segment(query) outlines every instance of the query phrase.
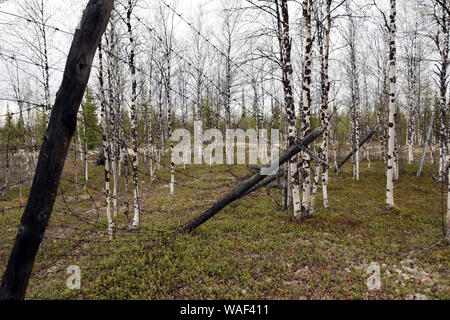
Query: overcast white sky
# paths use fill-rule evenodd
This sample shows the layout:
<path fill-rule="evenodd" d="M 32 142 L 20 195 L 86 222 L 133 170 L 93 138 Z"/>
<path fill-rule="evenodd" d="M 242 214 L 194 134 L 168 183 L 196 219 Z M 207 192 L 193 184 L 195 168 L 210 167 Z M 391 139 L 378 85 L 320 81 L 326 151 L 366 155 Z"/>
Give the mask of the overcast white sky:
<path fill-rule="evenodd" d="M 34 39 L 30 32 L 31 24 L 19 18 L 3 13 L 5 12 L 22 15 L 23 13 L 18 3 L 25 0 L 8 0 L 4 1 L 0 0 L 0 53 L 10 55 L 27 60 L 30 54 L 24 47 L 22 41 L 18 40 L 17 35 L 22 34 L 25 38 Z M 51 14 L 51 18 L 48 24 L 67 31 L 73 32 L 79 21 L 88 0 L 44 0 L 48 10 Z M 176 4 L 177 11 L 181 13 L 188 21 L 193 21 L 195 11 L 201 4 L 205 12 L 205 24 L 204 35 L 216 44 L 218 40 L 213 36 L 213 32 L 218 31 L 218 12 L 228 0 L 178 0 Z M 64 33 L 48 30 L 51 38 L 50 57 L 50 62 L 53 69 L 51 75 L 51 81 L 52 101 L 60 83 L 62 72 L 58 71 L 63 69 L 65 64 L 65 58 L 70 46 L 72 36 Z M 5 97 L 9 98 L 13 97 L 7 67 L 11 68 L 11 61 L 0 58 L 0 98 Z M 152 10 L 161 0 L 138 0 L 139 6 L 134 13 L 141 18 L 153 16 Z M 409 0 L 399 0 L 398 4 L 399 18 L 399 31 L 402 27 L 402 19 L 410 13 Z M 182 39 L 191 31 L 185 23 L 176 18 L 175 22 L 177 39 Z M 23 63 L 18 63 L 23 75 L 25 71 L 39 77 L 39 69 L 35 66 Z M 365 23 L 364 30 L 376 28 L 381 21 L 371 19 L 371 23 Z M 344 57 L 338 52 L 332 52 L 331 64 L 337 63 Z M 387 12 L 389 5 L 388 0 L 377 0 L 378 6 Z M 336 78 L 342 77 L 343 71 L 334 65 L 332 72 Z M 0 100 L 0 114 L 6 114 L 6 102 Z M 333 28 L 334 46 L 338 44 L 339 33 Z M 30 75 L 27 80 L 32 88 L 37 86 L 36 81 Z M 42 97 L 30 97 L 31 101 L 42 101 Z M 367 4 L 370 0 L 355 0 L 361 4 Z M 300 86 L 296 86 L 296 94 L 299 95 Z M 43 90 L 32 90 L 41 95 Z M 360 39 L 366 42 L 374 41 L 372 39 Z M 15 109 L 14 103 L 10 103 L 10 109 Z M 300 4 L 292 2 L 291 8 Z M 294 15 L 291 19 L 293 23 L 297 21 Z M 361 50 L 365 50 L 364 44 L 360 44 Z M 174 0 L 163 0 L 172 4 Z M 300 50 L 294 46 L 293 50 Z M 374 15 L 378 12 L 373 9 Z M 398 48 L 401 53 L 402 48 Z M 0 117 L 0 122 L 4 120 Z"/>
<path fill-rule="evenodd" d="M 28 29 L 32 27 L 31 23 L 17 17 L 5 13 L 23 15 L 23 11 L 17 3 L 23 0 L 16 1 L 10 0 L 0 1 L 0 53 L 26 60 L 29 54 L 17 38 L 17 34 L 22 34 L 28 39 L 34 39 Z M 73 32 L 78 24 L 88 0 L 44 0 L 46 8 L 51 15 L 48 24 L 66 31 Z M 55 31 L 50 29 L 49 34 L 51 46 L 49 49 L 50 61 L 53 68 L 51 75 L 51 86 L 53 96 L 60 83 L 62 72 L 53 69 L 63 70 L 66 56 L 69 50 L 72 38 L 70 34 Z M 172 1 L 168 0 L 167 3 L 176 5 L 177 11 L 190 21 L 194 15 L 195 10 L 200 6 L 205 10 L 206 23 L 212 25 L 217 16 L 217 12 L 222 6 L 222 0 L 194 0 Z M 7 68 L 12 68 L 11 59 L 4 60 L 0 58 L 0 97 L 13 98 Z M 139 0 L 139 7 L 134 11 L 139 18 L 144 18 L 148 15 L 152 15 L 152 7 L 158 4 L 159 0 Z M 189 27 L 179 19 L 175 19 L 175 28 L 178 35 L 186 33 Z M 19 67 L 33 74 L 38 74 L 39 70 L 37 66 L 19 62 Z M 6 102 L 0 100 L 0 114 L 6 113 Z M 206 27 L 205 36 L 211 37 L 211 29 Z M 10 109 L 16 110 L 14 103 L 9 103 Z M 37 101 L 35 98 L 30 100 Z"/>

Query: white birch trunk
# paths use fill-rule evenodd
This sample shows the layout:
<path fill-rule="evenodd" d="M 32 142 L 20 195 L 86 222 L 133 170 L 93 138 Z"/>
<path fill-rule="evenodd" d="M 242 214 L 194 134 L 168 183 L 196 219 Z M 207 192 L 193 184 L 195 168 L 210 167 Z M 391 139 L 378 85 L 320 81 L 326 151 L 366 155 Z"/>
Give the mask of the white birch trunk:
<path fill-rule="evenodd" d="M 322 87 L 322 105 L 320 119 L 321 117 L 321 124 L 327 128 L 324 133 L 323 136 L 322 144 L 319 150 L 319 155 L 327 164 L 329 157 L 328 153 L 329 149 L 329 137 L 331 128 L 328 110 L 328 97 L 330 88 L 329 77 L 329 60 L 330 48 L 331 18 L 331 6 L 332 0 L 327 0 L 327 27 L 325 35 L 325 54 L 323 58 L 322 70 L 323 74 Z M 328 167 L 323 166 L 317 170 L 322 170 L 322 181 L 323 203 L 325 208 L 329 208 L 328 194 L 327 190 L 329 175 Z M 314 208 L 314 204 L 312 203 L 312 208 Z M 324 52 L 322 48 L 320 52 Z"/>
<path fill-rule="evenodd" d="M 172 138 L 173 120 L 172 114 L 171 83 L 171 64 L 170 57 L 171 43 L 167 49 L 166 56 L 167 69 L 166 82 L 166 91 L 167 105 L 168 127 L 170 158 L 170 195 L 174 195 L 175 175 L 174 152 L 173 154 L 174 147 Z M 163 151 L 166 149 L 163 143 Z"/>
<path fill-rule="evenodd" d="M 113 177 L 113 190 L 112 194 L 113 212 L 114 217 L 118 217 L 118 195 L 117 191 L 118 173 L 118 165 L 119 161 L 118 156 L 118 149 L 117 122 L 116 103 L 114 93 L 114 81 L 113 76 L 114 62 L 112 54 L 115 50 L 115 38 L 114 19 L 112 15 L 111 20 L 111 27 L 109 39 L 109 45 L 108 49 L 111 54 L 107 54 L 107 66 L 109 103 L 107 105 L 109 108 L 109 120 L 107 124 L 109 133 L 108 135 L 109 141 L 108 140 L 110 155 L 111 170 Z"/>
<path fill-rule="evenodd" d="M 439 181 L 443 181 L 445 178 L 445 172 L 448 149 L 447 125 L 448 113 L 446 100 L 447 86 L 448 85 L 447 78 L 447 70 L 449 62 L 448 60 L 449 48 L 449 41 L 448 20 L 449 18 L 444 7 L 442 7 L 442 19 L 439 24 L 442 29 L 442 43 L 439 49 L 441 57 L 440 76 L 440 115 L 441 121 L 439 139 L 440 158 L 439 163 Z"/>
<path fill-rule="evenodd" d="M 9 107 L 7 104 L 7 123 L 8 127 L 7 140 L 6 150 L 5 157 L 5 167 L 6 165 L 5 172 L 5 180 L 2 192 L 2 195 L 5 201 L 7 200 L 8 184 L 9 180 L 10 168 L 9 153 L 9 149 L 11 138 L 11 131 L 12 117 L 9 112 Z"/>
<path fill-rule="evenodd" d="M 316 198 L 319 182 L 321 175 L 321 167 L 320 165 L 316 165 L 314 174 L 313 179 L 312 190 L 311 194 L 310 207 L 310 214 L 312 215 L 314 213 Z"/>
<path fill-rule="evenodd" d="M 102 141 L 105 159 L 105 167 L 104 171 L 105 179 L 105 192 L 106 208 L 107 224 L 108 222 L 107 233 L 110 240 L 112 240 L 114 231 L 114 223 L 111 212 L 111 205 L 110 182 L 110 148 L 108 136 L 109 135 L 107 114 L 105 97 L 104 92 L 103 69 L 102 48 L 100 43 L 99 46 L 99 74 L 100 92 L 101 114 L 102 137 Z"/>
<path fill-rule="evenodd" d="M 277 1 L 278 29 L 278 37 L 280 49 L 280 53 L 282 64 L 282 74 L 286 112 L 288 125 L 288 132 L 287 137 L 288 141 L 287 145 L 288 149 L 295 141 L 297 134 L 295 109 L 292 85 L 293 70 L 291 60 L 291 46 L 288 5 L 287 0 L 281 0 L 281 17 Z M 288 177 L 287 182 L 288 186 L 287 205 L 289 208 L 289 199 L 292 199 L 292 203 L 294 208 L 294 217 L 299 217 L 301 213 L 300 188 L 299 183 L 299 175 L 296 157 L 293 157 L 288 164 Z"/>
<path fill-rule="evenodd" d="M 313 44 L 311 28 L 311 0 L 303 0 L 303 16 L 305 20 L 305 32 L 306 38 L 305 59 L 305 63 L 303 79 L 303 110 L 302 129 L 301 136 L 303 137 L 310 133 L 311 93 L 311 83 L 312 61 L 312 46 Z M 311 182 L 310 157 L 308 153 L 305 152 L 301 153 L 303 182 L 302 189 L 303 193 L 302 202 L 302 214 L 305 218 L 310 215 L 311 194 Z"/>
<path fill-rule="evenodd" d="M 359 146 L 360 142 L 360 107 L 359 100 L 358 98 L 358 103 L 354 106 L 356 107 L 355 114 L 355 146 Z M 355 177 L 356 181 L 359 181 L 360 177 L 359 173 L 360 171 L 360 149 L 358 148 L 355 154 Z"/>
<path fill-rule="evenodd" d="M 73 152 L 74 150 L 74 173 L 75 187 L 78 195 L 79 186 L 78 185 L 78 181 L 77 164 L 77 147 L 75 143 L 74 147 Z"/>
<path fill-rule="evenodd" d="M 415 122 L 415 118 L 416 106 L 415 101 L 417 101 L 417 79 L 415 67 L 415 47 L 411 63 L 410 70 L 410 82 L 411 82 L 409 95 L 409 104 L 408 127 L 407 133 L 408 149 L 408 164 L 412 165 L 414 161 L 414 142 L 416 133 Z"/>
<path fill-rule="evenodd" d="M 83 144 L 83 151 L 84 171 L 84 185 L 83 189 L 86 190 L 88 181 L 88 142 L 86 132 L 86 121 L 85 108 L 83 104 L 82 106 L 83 126 L 84 139 Z"/>
<path fill-rule="evenodd" d="M 134 211 L 134 216 L 132 226 L 132 228 L 138 228 L 140 224 L 140 205 L 139 201 L 138 178 L 138 157 L 137 134 L 138 125 L 137 112 L 137 108 L 136 103 L 137 93 L 136 70 L 134 62 L 135 58 L 135 44 L 133 36 L 131 23 L 132 5 L 132 0 L 128 0 L 127 21 L 128 32 L 130 44 L 129 67 L 130 67 L 132 82 L 131 113 L 131 124 L 132 146 L 132 160 L 133 182 L 133 191 L 134 199 L 133 203 Z"/>
<path fill-rule="evenodd" d="M 387 175 L 386 198 L 386 202 L 388 206 L 393 207 L 394 205 L 394 159 L 395 137 L 395 124 L 396 102 L 396 0 L 390 0 L 391 5 L 390 22 L 390 43 L 389 66 L 390 87 L 389 96 L 388 140 L 388 154 Z"/>

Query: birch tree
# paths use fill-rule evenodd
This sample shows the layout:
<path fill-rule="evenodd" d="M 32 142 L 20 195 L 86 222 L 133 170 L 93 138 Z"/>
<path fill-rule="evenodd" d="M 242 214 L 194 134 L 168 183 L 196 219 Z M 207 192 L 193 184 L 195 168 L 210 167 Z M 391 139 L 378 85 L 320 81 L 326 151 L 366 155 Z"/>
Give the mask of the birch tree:
<path fill-rule="evenodd" d="M 24 13 L 24 17 L 31 21 L 31 31 L 34 38 L 28 39 L 21 29 L 15 35 L 21 39 L 32 53 L 27 59 L 38 66 L 41 74 L 39 82 L 43 90 L 43 109 L 42 114 L 46 125 L 48 122 L 49 116 L 49 112 L 51 108 L 50 75 L 50 64 L 49 60 L 51 37 L 49 31 L 48 22 L 51 16 L 49 13 L 47 1 L 41 0 L 26 0 L 18 2 L 18 4 Z"/>
<path fill-rule="evenodd" d="M 284 92 L 285 108 L 286 110 L 288 126 L 287 147 L 291 147 L 294 143 L 297 135 L 295 110 L 293 94 L 292 81 L 293 69 L 291 59 L 291 47 L 292 49 L 291 39 L 289 33 L 289 13 L 287 0 L 280 0 L 282 1 L 275 0 L 276 8 L 277 24 L 278 28 L 277 35 L 279 43 L 281 67 L 282 69 L 282 80 Z M 288 176 L 290 187 L 292 191 L 292 200 L 294 208 L 294 217 L 299 217 L 301 213 L 301 205 L 299 181 L 297 162 L 294 157 L 288 162 L 289 172 Z"/>
<path fill-rule="evenodd" d="M 326 0 L 326 26 L 324 44 L 320 48 L 322 57 L 321 62 L 322 66 L 321 71 L 321 88 L 322 100 L 320 116 L 321 124 L 327 128 L 323 134 L 322 143 L 318 153 L 324 162 L 328 163 L 330 122 L 328 110 L 330 85 L 329 76 L 329 66 L 330 44 L 330 37 L 332 24 L 331 11 L 332 0 Z M 322 181 L 323 201 L 325 209 L 329 207 L 327 187 L 328 185 L 328 167 L 322 165 Z"/>
<path fill-rule="evenodd" d="M 303 100 L 302 107 L 301 138 L 309 134 L 311 129 L 310 117 L 311 111 L 311 84 L 312 62 L 312 49 L 313 41 L 312 37 L 311 10 L 312 4 L 311 0 L 303 0 L 303 16 L 305 24 L 305 34 L 306 38 L 305 49 L 305 60 L 303 76 L 302 98 Z M 303 183 L 302 188 L 303 193 L 301 211 L 302 216 L 306 217 L 310 215 L 311 191 L 311 182 L 310 157 L 308 153 L 302 152 L 300 155 L 301 159 Z"/>
<path fill-rule="evenodd" d="M 118 195 L 119 163 L 119 158 L 118 154 L 119 150 L 118 140 L 119 142 L 118 131 L 117 99 L 115 95 L 116 91 L 115 78 L 115 67 L 118 63 L 116 49 L 116 34 L 115 25 L 117 20 L 113 11 L 109 25 L 110 27 L 105 37 L 107 46 L 107 58 L 106 56 L 107 64 L 108 96 L 109 119 L 108 123 L 109 129 L 109 144 L 111 168 L 113 179 L 113 189 L 112 193 L 113 207 L 114 218 L 118 216 Z"/>
<path fill-rule="evenodd" d="M 232 90 L 235 81 L 236 73 L 233 67 L 233 56 L 237 40 L 236 39 L 237 34 L 239 31 L 239 23 L 241 16 L 238 12 L 233 12 L 232 8 L 237 6 L 235 2 L 231 2 L 231 5 L 227 5 L 222 11 L 223 15 L 222 29 L 224 37 L 223 42 L 224 42 L 225 74 L 225 87 L 224 91 L 225 99 L 224 105 L 225 109 L 225 117 L 227 128 L 232 128 L 231 119 L 231 103 L 233 91 Z"/>
<path fill-rule="evenodd" d="M 386 200 L 387 205 L 394 208 L 394 158 L 395 138 L 396 132 L 395 128 L 396 108 L 396 0 L 390 0 L 390 18 L 389 31 L 390 35 L 389 56 L 389 79 L 390 83 L 389 92 L 389 107 L 388 130 L 388 150 L 387 173 Z"/>
<path fill-rule="evenodd" d="M 167 129 L 169 142 L 170 158 L 170 181 L 169 185 L 170 189 L 170 195 L 174 195 L 175 177 L 175 167 L 173 150 L 174 146 L 172 138 L 172 133 L 174 121 L 174 114 L 172 96 L 172 72 L 174 37 L 174 18 L 173 14 L 167 13 L 161 5 L 159 8 L 159 17 L 161 26 L 165 69 L 163 73 L 166 98 L 167 112 Z M 164 142 L 162 147 L 165 149 Z"/>
<path fill-rule="evenodd" d="M 434 39 L 435 44 L 438 50 L 441 59 L 439 69 L 439 86 L 440 91 L 439 104 L 440 122 L 439 145 L 439 180 L 442 181 L 445 176 L 446 159 L 448 151 L 448 139 L 447 135 L 448 125 L 447 94 L 448 80 L 447 71 L 449 63 L 448 57 L 449 53 L 449 21 L 448 7 L 446 7 L 444 3 L 440 3 L 437 10 L 434 14 L 435 20 L 440 29 Z"/>
<path fill-rule="evenodd" d="M 114 229 L 114 223 L 112 218 L 111 209 L 111 203 L 110 180 L 110 153 L 109 134 L 108 117 L 106 101 L 104 91 L 103 61 L 102 45 L 100 40 L 98 49 L 99 65 L 98 77 L 99 81 L 99 89 L 101 109 L 101 116 L 102 138 L 102 143 L 105 159 L 104 173 L 105 179 L 105 188 L 106 210 L 107 221 L 108 225 L 107 232 L 110 240 L 112 240 Z"/>
<path fill-rule="evenodd" d="M 415 121 L 417 94 L 417 78 L 416 55 L 416 44 L 413 40 L 413 51 L 411 55 L 407 59 L 407 74 L 408 96 L 408 125 L 407 129 L 408 157 L 408 164 L 412 164 L 414 160 L 414 143 L 416 131 Z"/>
<path fill-rule="evenodd" d="M 130 45 L 129 60 L 129 64 L 131 75 L 131 83 L 132 87 L 131 100 L 131 125 L 132 147 L 132 156 L 133 185 L 134 203 L 134 216 L 132 224 L 132 228 L 138 228 L 140 223 L 140 205 L 139 200 L 138 177 L 138 155 L 137 134 L 138 122 L 136 101 L 137 99 L 137 83 L 136 78 L 135 55 L 135 40 L 134 40 L 131 22 L 131 17 L 135 3 L 133 0 L 128 0 L 127 17 L 127 27 Z"/>
<path fill-rule="evenodd" d="M 83 126 L 83 138 L 84 136 L 82 149 L 84 168 L 84 182 L 83 189 L 86 190 L 88 181 L 89 180 L 88 175 L 88 144 L 86 126 L 86 113 L 85 106 L 83 103 L 81 107 L 82 114 Z"/>
<path fill-rule="evenodd" d="M 358 38 L 357 40 L 358 29 L 351 12 L 349 11 L 349 7 L 347 4 L 347 11 L 349 16 L 347 40 L 348 50 L 348 72 L 350 91 L 350 96 L 351 100 L 350 105 L 350 112 L 351 130 L 350 134 L 351 148 L 354 149 L 359 145 L 360 141 L 360 93 L 358 64 L 357 47 L 356 49 Z M 360 152 L 358 149 L 353 156 L 352 160 L 353 176 L 355 180 L 359 181 Z"/>

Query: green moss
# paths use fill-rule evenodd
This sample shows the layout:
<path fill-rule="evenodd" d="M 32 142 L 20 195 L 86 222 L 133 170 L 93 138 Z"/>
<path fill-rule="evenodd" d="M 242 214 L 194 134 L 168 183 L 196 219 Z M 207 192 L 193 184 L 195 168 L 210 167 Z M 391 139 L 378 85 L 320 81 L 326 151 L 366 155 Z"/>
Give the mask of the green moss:
<path fill-rule="evenodd" d="M 323 209 L 321 195 L 317 197 L 316 211 L 310 220 L 295 221 L 289 212 L 280 212 L 266 190 L 262 190 L 230 205 L 191 234 L 183 234 L 178 231 L 181 226 L 237 185 L 236 176 L 243 178 L 252 172 L 244 166 L 191 166 L 186 169 L 177 169 L 175 195 L 169 198 L 167 181 L 170 173 L 165 169 L 158 172 L 159 179 L 150 184 L 149 177 L 142 175 L 142 229 L 134 234 L 126 231 L 127 223 L 123 206 L 115 223 L 119 227 L 114 241 L 107 241 L 103 194 L 103 171 L 101 167 L 90 168 L 90 196 L 74 189 L 72 168 L 66 170 L 63 177 L 64 202 L 62 196 L 58 197 L 47 234 L 49 238 L 62 238 L 57 240 L 44 239 L 31 277 L 27 298 L 38 299 L 403 299 L 409 294 L 422 293 L 431 298 L 450 299 L 446 273 L 449 267 L 449 248 L 442 244 L 423 251 L 442 239 L 442 217 L 439 209 L 440 188 L 430 177 L 430 168 L 426 168 L 423 177 L 415 178 L 415 167 L 408 167 L 395 186 L 396 208 L 388 209 L 385 205 L 385 179 L 383 165 L 372 161 L 372 169 L 361 167 L 361 181 L 354 182 L 348 167 L 338 177 L 331 175 L 329 187 L 330 209 Z M 4 270 L 22 210 L 7 210 L 0 218 L 0 239 L 4 250 L 0 251 L 0 271 Z M 366 267 L 372 262 L 378 262 L 381 267 L 382 289 L 370 293 L 366 285 Z M 401 262 L 408 258 L 412 259 L 417 270 L 425 272 L 433 280 L 431 285 L 414 274 L 408 281 L 395 270 L 407 271 Z M 71 265 L 79 265 L 82 272 L 82 290 L 68 290 L 66 268 Z M 12 190 L 7 202 L 1 202 L 0 206 L 13 206 L 20 203 L 17 190 Z M 270 192 L 279 201 L 279 193 Z"/>

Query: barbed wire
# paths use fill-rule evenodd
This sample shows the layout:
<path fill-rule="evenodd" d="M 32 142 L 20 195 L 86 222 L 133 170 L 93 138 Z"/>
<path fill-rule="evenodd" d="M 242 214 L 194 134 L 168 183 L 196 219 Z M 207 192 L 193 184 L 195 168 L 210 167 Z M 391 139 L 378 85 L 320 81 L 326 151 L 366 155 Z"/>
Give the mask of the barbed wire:
<path fill-rule="evenodd" d="M 165 83 L 144 71 L 144 70 L 136 66 L 136 70 L 141 73 L 145 75 L 155 81 L 160 85 L 165 87 L 169 90 L 186 99 L 190 99 L 188 97 Z M 57 31 L 69 34 L 74 35 L 74 33 L 66 31 L 60 28 L 48 25 L 32 19 L 15 14 L 10 13 L 0 10 L 0 13 L 7 14 L 23 19 L 29 22 L 45 26 L 53 29 Z M 126 59 L 122 58 L 108 50 L 102 47 L 102 51 L 103 51 L 111 56 L 127 65 L 130 63 Z M 9 101 L 14 102 L 22 102 L 21 100 L 5 99 L 0 99 L 1 100 Z M 5 117 L 8 115 L 0 115 L 0 117 Z M 97 68 L 96 65 L 92 67 Z M 33 64 L 35 63 L 30 63 Z M 19 113 L 14 113 L 17 114 Z"/>
<path fill-rule="evenodd" d="M 16 186 L 21 185 L 29 181 L 33 180 L 33 178 L 26 178 L 28 179 L 24 179 L 13 184 L 10 184 L 6 186 L 1 187 L 0 190 L 0 191 L 4 191 L 8 189 L 12 189 L 11 188 Z"/>
<path fill-rule="evenodd" d="M 197 72 L 201 73 L 203 78 L 205 79 L 218 90 L 219 93 L 222 93 L 223 89 L 219 88 L 215 81 L 210 79 L 207 75 L 202 72 L 199 67 L 196 66 L 185 58 L 179 53 L 174 50 L 173 51 L 173 47 L 171 47 L 167 49 L 181 60 L 187 64 L 190 67 L 194 68 Z M 133 12 L 132 14 L 140 24 L 146 28 L 160 43 L 164 44 L 164 40 L 158 32 L 153 28 L 141 20 L 143 19 L 139 17 Z M 238 99 L 230 97 L 230 101 L 233 101 L 239 104 L 242 102 L 238 100 Z M 184 82 L 187 83 L 191 86 L 194 86 L 189 82 Z M 192 100 L 193 100 L 197 98 L 193 97 Z M 197 88 L 193 88 L 194 91 Z"/>
<path fill-rule="evenodd" d="M 74 32 L 70 32 L 54 26 L 44 23 L 37 21 L 29 17 L 25 17 L 21 15 L 13 13 L 0 10 L 0 13 L 11 16 L 27 21 L 28 23 L 32 23 L 37 24 L 42 26 L 47 27 L 56 31 L 57 31 L 71 35 L 74 35 Z"/>
<path fill-rule="evenodd" d="M 192 91 L 187 93 L 192 94 L 192 98 L 180 92 L 171 86 L 168 85 L 168 83 L 156 78 L 137 66 L 135 66 L 136 70 L 142 74 L 157 82 L 160 86 L 164 86 L 167 90 L 171 91 L 190 102 L 195 102 L 196 98 Z M 30 22 L 46 26 L 52 28 L 56 31 L 67 33 L 72 35 L 75 34 L 53 26 L 47 25 L 35 20 L 15 14 L 8 13 L 0 10 L 0 13 L 10 14 Z M 155 29 L 149 26 L 145 23 L 137 15 L 133 13 L 137 21 L 140 23 L 158 39 L 158 41 L 163 42 L 162 37 L 157 33 Z M 201 36 L 217 51 L 222 55 L 227 56 L 218 48 L 206 37 L 199 32 L 186 20 L 182 18 L 189 26 Z M 188 66 L 195 68 L 197 72 L 201 70 L 197 67 L 196 67 L 179 53 L 170 48 L 170 51 L 183 61 L 188 64 Z M 102 51 L 127 65 L 130 63 L 126 59 L 122 58 L 108 50 L 102 47 Z M 205 73 L 202 77 L 210 83 L 220 92 L 223 90 L 213 81 Z M 12 59 L 13 59 L 38 66 L 42 66 L 39 64 L 19 59 L 13 56 L 4 55 Z M 246 72 L 238 65 L 232 61 L 246 76 L 251 78 L 252 76 Z M 262 89 L 278 103 L 279 103 L 278 99 L 264 89 L 264 88 Z M 238 99 L 229 97 L 230 100 L 239 104 L 241 103 Z M 172 7 L 165 3 L 168 7 L 181 17 Z M 53 68 L 54 70 L 63 71 L 62 69 Z M 0 117 L 4 117 L 8 115 L 0 115 Z M 188 82 L 186 82 L 192 87 L 193 85 Z M 196 91 L 196 87 L 191 89 Z M 99 67 L 93 66 L 95 68 Z"/>
<path fill-rule="evenodd" d="M 0 52 L 0 56 L 4 57 L 5 58 L 4 61 L 5 61 L 12 64 L 14 62 L 11 62 L 14 61 L 19 62 L 35 66 L 42 68 L 44 67 L 43 65 L 35 62 L 24 60 L 20 58 L 18 58 L 13 55 L 3 54 L 5 53 Z M 60 72 L 64 72 L 64 70 L 50 66 L 47 68 Z M 6 59 L 13 60 L 11 61 L 9 61 Z"/>
<path fill-rule="evenodd" d="M 138 150 L 138 155 L 149 158 L 157 164 L 167 169 L 170 169 L 170 166 L 155 158 L 154 156 L 143 153 Z M 84 125 L 95 131 L 99 134 L 103 134 L 103 131 L 97 128 L 93 125 L 88 123 L 84 123 Z M 177 171 L 177 173 L 189 178 L 197 180 L 199 178 L 181 171 Z M 138 147 L 140 147 L 145 143 L 146 143 L 154 137 L 149 136 L 138 144 Z M 122 143 L 122 141 L 114 137 L 109 136 L 110 141 L 117 143 Z M 126 149 L 127 153 L 127 157 L 130 164 L 132 159 L 132 158 L 128 152 L 128 149 Z M 194 187 L 193 186 L 182 185 L 192 189 L 199 189 L 198 185 Z M 79 152 L 83 154 L 86 152 L 83 150 L 75 150 L 71 148 L 70 150 Z M 211 179 L 207 182 L 213 183 L 217 182 L 217 179 Z M 43 113 L 42 109 L 36 111 Z M 206 188 L 202 188 L 205 190 L 211 190 Z M 141 173 L 148 174 L 145 172 L 141 171 Z M 28 103 L 26 100 L 22 102 Z M 167 181 L 163 182 L 171 183 Z"/>
<path fill-rule="evenodd" d="M 20 110 L 16 112 L 11 112 L 4 114 L 0 115 L 0 117 L 7 117 L 19 114 L 30 111 L 35 110 L 38 108 L 45 108 L 47 107 L 43 104 L 32 102 L 21 99 L 12 98 L 4 97 L 0 97 L 0 101 L 5 101 L 18 103 L 19 105 L 24 104 L 31 105 L 34 107 L 29 107 L 25 109 Z"/>
<path fill-rule="evenodd" d="M 220 49 L 209 40 L 205 35 L 195 28 L 193 24 L 186 19 L 164 0 L 159 0 L 162 4 L 168 8 L 185 23 L 197 34 L 204 39 L 207 43 L 211 45 L 213 49 L 225 58 L 228 59 L 228 56 Z M 253 76 L 251 75 L 246 71 L 237 63 L 231 59 L 228 60 L 234 65 L 249 79 L 253 79 Z M 277 97 L 276 97 L 271 93 L 267 91 L 263 86 L 262 90 L 272 98 L 280 105 L 284 105 L 284 103 L 280 103 Z M 147 1 L 143 1 L 146 2 L 148 6 Z"/>

